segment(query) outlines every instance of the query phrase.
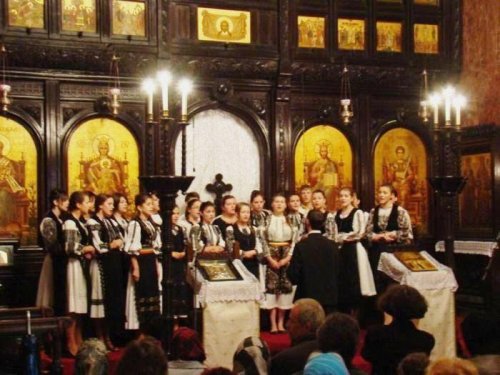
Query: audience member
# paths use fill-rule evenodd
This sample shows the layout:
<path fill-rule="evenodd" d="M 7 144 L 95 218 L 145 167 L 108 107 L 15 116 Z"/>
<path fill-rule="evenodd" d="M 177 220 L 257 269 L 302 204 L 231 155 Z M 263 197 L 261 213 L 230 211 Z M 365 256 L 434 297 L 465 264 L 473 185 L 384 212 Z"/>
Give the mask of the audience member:
<path fill-rule="evenodd" d="M 318 354 L 314 353 L 310 358 L 305 366 L 303 374 L 306 375 L 348 375 L 349 373 L 340 355 L 336 353 L 322 353 Z"/>
<path fill-rule="evenodd" d="M 292 258 L 287 273 L 293 284 L 297 286 L 295 295 L 295 299 L 306 298 L 312 298 L 318 301 L 322 306 L 326 313 L 333 312 L 337 305 L 338 293 L 339 253 L 337 245 L 323 236 L 321 232 L 325 221 L 325 214 L 318 210 L 309 210 L 306 221 L 306 225 L 308 233 L 307 237 L 296 244 Z"/>
<path fill-rule="evenodd" d="M 411 353 L 404 357 L 399 364 L 397 368 L 397 375 L 425 375 L 428 366 L 430 362 L 427 354 L 419 352 Z"/>
<path fill-rule="evenodd" d="M 478 369 L 479 375 L 500 375 L 500 355 L 480 355 L 470 359 Z"/>
<path fill-rule="evenodd" d="M 84 341 L 78 350 L 75 361 L 75 375 L 106 375 L 108 372 L 108 363 L 106 347 L 103 342 L 95 338 L 91 338 Z"/>
<path fill-rule="evenodd" d="M 173 360 L 196 361 L 203 362 L 206 358 L 205 352 L 201 341 L 197 332 L 194 330 L 187 327 L 179 327 L 174 333 L 172 339 L 170 349 L 170 358 Z"/>
<path fill-rule="evenodd" d="M 146 336 L 145 338 L 132 341 L 126 348 L 121 359 L 118 363 L 115 373 L 117 375 L 163 375 L 167 374 L 167 368 L 168 364 L 166 356 L 158 342 L 154 339 Z"/>
<path fill-rule="evenodd" d="M 325 353 L 332 352 L 338 353 L 342 358 L 351 375 L 361 375 L 365 373 L 352 367 L 352 361 L 355 355 L 360 331 L 357 321 L 349 315 L 341 313 L 333 313 L 327 317 L 325 321 L 320 327 L 317 332 L 317 338 L 319 350 Z"/>
<path fill-rule="evenodd" d="M 388 375 L 395 374 L 398 364 L 407 354 L 415 352 L 423 352 L 429 355 L 434 346 L 435 342 L 433 335 L 417 329 L 418 320 L 424 317 L 427 310 L 427 304 L 425 298 L 414 288 L 404 285 L 391 285 L 382 296 L 379 302 L 380 308 L 392 317 L 392 321 L 389 325 L 372 327 L 368 330 L 362 352 L 362 356 L 373 365 L 373 375 Z"/>
<path fill-rule="evenodd" d="M 236 375 L 236 373 L 226 368 L 222 367 L 217 367 L 215 368 L 210 368 L 205 370 L 200 374 L 203 375 Z"/>
<path fill-rule="evenodd" d="M 457 358 L 444 358 L 436 361 L 432 363 L 429 367 L 427 371 L 427 375 L 477 375 L 479 374 L 477 369 L 472 362 L 463 359 Z"/>
<path fill-rule="evenodd" d="M 241 342 L 236 350 L 233 360 L 233 371 L 238 374 L 247 375 L 266 375 L 269 373 L 270 361 L 270 351 L 268 345 L 263 340 L 258 337 L 248 337 Z"/>
<path fill-rule="evenodd" d="M 300 299 L 295 302 L 290 314 L 287 326 L 292 343 L 292 347 L 282 351 L 272 358 L 271 367 L 271 374 L 276 375 L 289 375 L 302 370 L 304 367 L 310 354 L 314 351 L 318 349 L 318 343 L 316 339 L 316 332 L 325 319 L 324 311 L 319 302 L 312 299 Z"/>

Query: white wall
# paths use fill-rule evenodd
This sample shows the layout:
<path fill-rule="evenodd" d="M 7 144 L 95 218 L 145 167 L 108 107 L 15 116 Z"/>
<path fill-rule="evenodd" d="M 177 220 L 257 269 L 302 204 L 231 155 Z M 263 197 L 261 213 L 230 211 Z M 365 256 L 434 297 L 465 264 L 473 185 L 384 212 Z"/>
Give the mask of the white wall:
<path fill-rule="evenodd" d="M 234 185 L 231 194 L 236 197 L 238 201 L 249 201 L 251 191 L 260 188 L 260 157 L 258 145 L 254 135 L 247 124 L 241 118 L 222 110 L 208 110 L 195 115 L 187 129 L 187 175 L 196 176 L 188 191 L 196 191 L 200 193 L 202 201 L 213 200 L 214 196 L 205 190 L 206 185 L 213 182 L 216 173 L 222 173 L 224 182 Z M 175 157 L 176 174 L 181 175 L 181 133 L 176 141 Z M 181 195 L 176 202 L 182 209 L 185 196 Z"/>

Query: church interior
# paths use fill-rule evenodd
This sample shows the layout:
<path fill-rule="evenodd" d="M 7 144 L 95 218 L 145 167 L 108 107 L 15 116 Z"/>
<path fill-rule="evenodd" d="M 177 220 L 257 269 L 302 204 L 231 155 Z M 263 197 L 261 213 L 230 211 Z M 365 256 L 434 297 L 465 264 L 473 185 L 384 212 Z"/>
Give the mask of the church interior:
<path fill-rule="evenodd" d="M 346 314 L 355 321 L 360 342 L 354 357 L 340 360 L 349 373 L 395 374 L 395 367 L 385 368 L 367 352 L 373 323 L 378 318 L 393 284 L 419 291 L 429 309 L 418 328 L 431 333 L 435 342 L 427 372 L 442 357 L 473 362 L 480 373 L 488 374 L 474 358 L 477 354 L 492 356 L 500 368 L 499 342 L 481 351 L 474 348 L 500 333 L 500 105 L 495 85 L 500 84 L 500 6 L 496 0 L 8 0 L 0 2 L 0 304 L 0 373 L 81 373 L 75 365 L 85 339 L 97 337 L 106 344 L 109 367 L 103 373 L 127 374 L 123 353 L 142 336 L 156 333 L 169 363 L 175 363 L 174 344 L 188 327 L 204 347 L 204 366 L 182 374 L 290 374 L 277 364 L 280 353 L 294 346 L 293 320 L 298 298 L 313 298 L 301 284 L 312 275 L 294 276 L 300 256 L 320 212 L 323 216 L 321 231 L 339 254 L 327 274 L 335 273 L 335 303 L 320 301 L 325 321 L 316 338 L 321 346 L 321 332 Z M 252 372 L 236 369 L 236 347 L 247 336 L 257 339 L 270 351 L 267 368 Z M 357 285 L 357 305 L 342 305 L 353 282 Z M 391 209 L 384 226 L 396 225 L 392 238 L 379 222 L 386 206 Z M 286 217 L 285 228 L 272 233 L 277 217 Z M 343 231 L 343 212 L 352 212 L 349 229 Z M 240 225 L 247 226 L 254 241 L 244 249 L 246 234 Z M 352 266 L 344 254 L 348 246 L 356 255 Z M 218 366 L 226 367 L 228 372 L 208 372 Z M 303 370 L 314 367 L 314 355 Z M 360 236 L 341 236 L 359 230 Z M 370 283 L 373 293 L 362 291 Z"/>

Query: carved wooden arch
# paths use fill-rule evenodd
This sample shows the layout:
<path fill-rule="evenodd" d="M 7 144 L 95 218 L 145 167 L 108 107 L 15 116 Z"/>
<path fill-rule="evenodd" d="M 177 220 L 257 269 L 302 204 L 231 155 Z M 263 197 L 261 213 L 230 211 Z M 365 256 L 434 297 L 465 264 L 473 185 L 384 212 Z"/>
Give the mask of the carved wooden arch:
<path fill-rule="evenodd" d="M 208 100 L 204 100 L 195 103 L 188 108 L 188 115 L 190 119 L 197 114 L 207 110 L 216 109 L 222 110 L 242 119 L 249 127 L 256 139 L 261 154 L 260 163 L 261 174 L 260 179 L 260 184 L 263 191 L 271 192 L 271 179 L 264 179 L 264 175 L 271 175 L 271 154 L 269 138 L 269 133 L 263 120 L 258 117 L 258 115 L 242 104 L 232 101 L 227 101 L 223 102 Z M 182 129 L 178 125 L 173 131 L 169 147 L 170 161 L 171 170 L 174 170 L 175 164 L 175 143 Z"/>
<path fill-rule="evenodd" d="M 100 118 L 112 120 L 123 126 L 130 131 L 137 145 L 139 156 L 139 176 L 145 169 L 145 158 L 146 153 L 145 142 L 141 142 L 144 139 L 142 125 L 132 117 L 126 114 L 119 114 L 114 116 L 110 114 L 105 114 L 88 110 L 90 111 L 81 111 L 72 118 L 64 125 L 61 136 L 61 146 L 62 174 L 61 179 L 64 185 L 68 180 L 68 165 L 67 161 L 68 157 L 68 147 L 70 139 L 76 130 L 83 124 L 91 120 Z"/>
<path fill-rule="evenodd" d="M 290 161 L 292 174 L 292 181 L 294 189 L 296 189 L 295 182 L 296 181 L 295 174 L 295 153 L 299 141 L 306 132 L 314 127 L 322 125 L 330 127 L 339 131 L 347 140 L 349 144 L 352 157 L 352 184 L 355 189 L 358 181 L 357 171 L 361 168 L 356 168 L 359 161 L 359 156 L 357 152 L 357 142 L 351 125 L 343 125 L 345 124 L 336 125 L 330 120 L 313 119 L 315 120 L 306 121 L 305 127 L 300 127 L 296 132 L 294 129 L 293 135 L 294 137 L 292 143 L 292 157 Z"/>

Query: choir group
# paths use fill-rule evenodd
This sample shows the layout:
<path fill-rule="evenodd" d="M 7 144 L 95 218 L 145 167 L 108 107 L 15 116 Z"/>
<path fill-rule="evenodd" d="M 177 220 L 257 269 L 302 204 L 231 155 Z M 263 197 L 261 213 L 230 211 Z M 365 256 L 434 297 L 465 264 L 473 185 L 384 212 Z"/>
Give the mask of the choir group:
<path fill-rule="evenodd" d="M 377 192 L 378 204 L 369 214 L 360 210 L 356 193 L 350 188 L 340 188 L 338 199 L 340 210 L 328 213 L 325 193 L 305 185 L 298 192 L 287 196 L 278 193 L 272 197 L 270 210 L 265 209 L 264 195 L 258 191 L 252 192 L 249 203 L 238 202 L 234 196 L 224 195 L 221 204 L 222 214 L 216 217 L 216 208 L 213 202 L 201 202 L 198 194 L 194 192 L 187 193 L 182 215 L 179 207 L 175 207 L 171 217 L 173 241 L 171 276 L 174 283 L 174 314 L 183 314 L 182 307 L 190 304 L 190 290 L 186 282 L 188 247 L 196 255 L 239 251 L 242 263 L 261 283 L 264 296 L 261 307 L 270 311 L 270 332 L 285 331 L 285 311 L 292 308 L 295 288 L 286 272 L 291 260 L 295 244 L 308 234 L 307 213 L 312 210 L 322 212 L 324 220 L 323 234 L 340 248 L 338 287 L 338 310 L 349 312 L 356 310 L 362 297 L 375 295 L 377 286 L 372 273 L 376 268 L 381 252 L 394 245 L 409 243 L 413 237 L 409 213 L 397 203 L 397 193 L 391 185 L 382 185 Z M 69 197 L 63 192 L 54 188 L 49 197 L 51 208 L 39 226 L 47 254 L 40 279 L 37 304 L 43 306 L 52 305 L 56 315 L 72 315 L 72 324 L 67 333 L 69 353 L 75 354 L 82 341 L 82 318 L 85 314 L 92 319 L 97 336 L 104 341 L 110 350 L 115 349 L 109 333 L 123 329 L 138 330 L 161 314 L 161 231 L 160 203 L 156 193 L 140 194 L 135 197 L 135 215 L 128 219 L 129 203 L 124 195 L 117 193 L 112 196 L 79 191 L 73 192 Z"/>

